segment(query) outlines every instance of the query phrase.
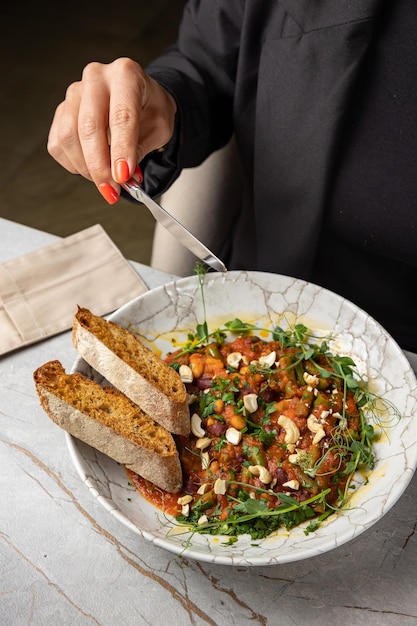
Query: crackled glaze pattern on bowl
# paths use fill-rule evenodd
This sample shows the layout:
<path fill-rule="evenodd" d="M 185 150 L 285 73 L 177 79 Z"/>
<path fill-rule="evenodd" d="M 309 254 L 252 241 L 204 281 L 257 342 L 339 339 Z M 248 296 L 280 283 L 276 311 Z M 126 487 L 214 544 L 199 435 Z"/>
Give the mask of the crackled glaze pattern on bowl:
<path fill-rule="evenodd" d="M 270 565 L 304 559 L 330 550 L 354 538 L 380 519 L 395 503 L 407 486 L 417 466 L 417 393 L 414 373 L 399 347 L 375 320 L 348 301 L 315 285 L 284 276 L 257 272 L 229 272 L 225 274 L 209 273 L 204 280 L 207 320 L 211 330 L 235 317 L 270 328 L 298 321 L 319 331 L 331 331 L 335 337 L 332 349 L 351 356 L 372 382 L 372 389 L 395 405 L 403 418 L 389 428 L 385 437 L 375 445 L 377 462 L 366 484 L 359 487 L 353 497 L 351 509 L 333 516 L 314 533 L 305 536 L 302 526 L 289 532 L 282 530 L 253 546 L 249 537 L 243 536 L 232 546 L 226 546 L 222 537 L 178 533 L 161 512 L 144 500 L 129 484 L 124 468 L 102 454 L 67 435 L 67 441 L 71 456 L 82 479 L 103 505 L 121 522 L 146 539 L 174 553 L 203 561 L 232 565 Z M 171 337 L 180 340 L 204 320 L 198 277 L 194 276 L 179 280 L 146 293 L 118 310 L 111 319 L 137 332 L 143 342 L 164 353 L 172 349 Z M 73 369 L 101 381 L 100 377 L 81 359 L 77 359 Z"/>

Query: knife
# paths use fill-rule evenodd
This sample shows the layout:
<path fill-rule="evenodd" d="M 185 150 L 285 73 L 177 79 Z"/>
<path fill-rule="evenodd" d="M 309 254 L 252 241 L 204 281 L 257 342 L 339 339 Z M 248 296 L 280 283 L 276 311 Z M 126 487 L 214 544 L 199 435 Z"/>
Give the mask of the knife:
<path fill-rule="evenodd" d="M 191 251 L 195 256 L 214 269 L 221 272 L 226 272 L 227 270 L 223 262 L 216 256 L 182 224 L 166 210 L 150 197 L 134 179 L 131 179 L 121 185 L 135 200 L 144 204 L 149 210 L 157 221 L 177 239 L 180 243 Z"/>

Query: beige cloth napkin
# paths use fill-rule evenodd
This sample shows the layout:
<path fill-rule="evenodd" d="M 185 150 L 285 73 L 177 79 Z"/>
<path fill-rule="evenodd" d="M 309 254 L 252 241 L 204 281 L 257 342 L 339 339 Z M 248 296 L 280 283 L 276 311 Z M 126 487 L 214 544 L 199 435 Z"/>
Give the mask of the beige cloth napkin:
<path fill-rule="evenodd" d="M 70 329 L 78 305 L 89 308 L 95 315 L 105 315 L 146 291 L 147 287 L 118 249 L 101 226 L 97 224 L 45 247 L 0 264 L 0 355 Z"/>

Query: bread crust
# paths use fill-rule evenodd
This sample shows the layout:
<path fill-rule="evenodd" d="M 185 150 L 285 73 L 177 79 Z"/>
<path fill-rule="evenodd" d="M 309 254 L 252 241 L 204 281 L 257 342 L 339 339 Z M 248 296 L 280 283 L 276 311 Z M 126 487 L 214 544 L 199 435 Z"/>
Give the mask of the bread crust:
<path fill-rule="evenodd" d="M 93 314 L 87 309 L 79 307 L 74 319 L 72 336 L 74 346 L 82 358 L 108 381 L 138 405 L 153 419 L 173 434 L 187 436 L 190 432 L 190 416 L 185 387 L 179 375 L 147 347 L 143 345 L 135 335 L 120 325 Z"/>
<path fill-rule="evenodd" d="M 34 381 L 41 405 L 51 420 L 67 432 L 110 457 L 164 490 L 173 493 L 179 492 L 182 485 L 182 472 L 178 453 L 175 442 L 171 434 L 155 422 L 121 392 L 109 387 L 103 387 L 79 374 L 66 374 L 59 361 L 51 361 L 40 367 L 34 372 Z"/>

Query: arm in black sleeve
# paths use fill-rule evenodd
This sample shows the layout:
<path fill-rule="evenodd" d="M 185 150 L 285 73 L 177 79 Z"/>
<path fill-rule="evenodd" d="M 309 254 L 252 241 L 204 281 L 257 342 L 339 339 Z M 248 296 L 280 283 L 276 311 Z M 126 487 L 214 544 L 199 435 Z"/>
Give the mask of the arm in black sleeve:
<path fill-rule="evenodd" d="M 176 45 L 169 48 L 146 68 L 146 72 L 171 92 L 177 103 L 178 109 L 174 135 L 163 151 L 151 153 L 141 163 L 145 179 L 145 188 L 153 195 L 157 195 L 170 186 L 183 168 L 197 166 L 212 152 L 226 144 L 233 132 L 233 105 L 241 27 L 244 5 L 243 0 L 191 0 L 186 6 Z"/>

